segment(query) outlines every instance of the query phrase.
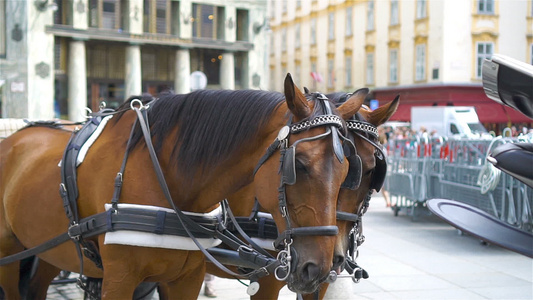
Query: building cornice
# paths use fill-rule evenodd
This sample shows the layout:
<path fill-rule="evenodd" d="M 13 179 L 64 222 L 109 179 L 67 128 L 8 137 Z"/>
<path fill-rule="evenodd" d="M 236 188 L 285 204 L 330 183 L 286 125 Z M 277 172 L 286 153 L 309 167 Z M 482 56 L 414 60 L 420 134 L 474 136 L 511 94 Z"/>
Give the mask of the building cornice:
<path fill-rule="evenodd" d="M 45 32 L 56 36 L 67 37 L 74 39 L 87 41 L 92 40 L 98 40 L 143 45 L 143 44 L 181 47 L 192 48 L 217 49 L 227 51 L 248 51 L 253 49 L 253 43 L 242 41 L 227 42 L 226 41 L 200 38 L 182 39 L 172 35 L 144 33 L 142 34 L 135 34 L 127 32 L 120 32 L 90 28 L 85 30 L 77 29 L 67 25 L 57 25 L 46 26 Z"/>

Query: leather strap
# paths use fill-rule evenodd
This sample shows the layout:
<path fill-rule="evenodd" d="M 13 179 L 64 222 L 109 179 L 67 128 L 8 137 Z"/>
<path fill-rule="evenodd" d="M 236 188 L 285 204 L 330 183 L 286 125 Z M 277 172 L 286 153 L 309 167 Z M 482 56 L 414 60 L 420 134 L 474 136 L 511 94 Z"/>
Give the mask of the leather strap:
<path fill-rule="evenodd" d="M 234 272 L 230 270 L 217 260 L 201 245 L 190 231 L 189 227 L 197 229 L 200 231 L 212 232 L 190 220 L 179 208 L 177 208 L 173 200 L 165 180 L 164 175 L 158 160 L 157 155 L 151 142 L 151 137 L 148 126 L 148 121 L 145 108 L 141 111 L 139 108 L 133 107 L 138 117 L 149 154 L 159 183 L 165 197 L 170 205 L 176 213 L 180 222 L 188 235 L 204 255 L 214 264 L 220 269 L 233 276 L 240 278 L 249 278 L 258 276 L 267 275 L 272 272 L 279 263 L 278 261 L 274 261 L 264 268 L 258 269 L 243 275 Z M 216 231 L 214 232 L 217 237 L 227 239 L 227 238 Z"/>
<path fill-rule="evenodd" d="M 0 266 L 6 265 L 38 254 L 57 246 L 71 239 L 67 232 L 57 236 L 38 246 L 25 250 L 9 256 L 4 257 L 0 259 Z"/>

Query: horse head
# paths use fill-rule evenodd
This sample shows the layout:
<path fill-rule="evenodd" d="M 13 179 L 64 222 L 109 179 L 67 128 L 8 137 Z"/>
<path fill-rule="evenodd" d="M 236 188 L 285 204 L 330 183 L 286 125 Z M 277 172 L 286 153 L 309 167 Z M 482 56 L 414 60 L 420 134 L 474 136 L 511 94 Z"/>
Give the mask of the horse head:
<path fill-rule="evenodd" d="M 291 76 L 287 75 L 284 86 L 286 105 L 289 118 L 288 125 L 279 131 L 278 136 L 280 151 L 276 151 L 259 169 L 254 178 L 255 194 L 262 207 L 271 212 L 280 232 L 280 237 L 277 242 L 281 246 L 279 258 L 283 267 L 275 277 L 287 280 L 290 290 L 301 293 L 309 293 L 315 291 L 320 283 L 326 279 L 332 267 L 337 228 L 336 219 L 337 196 L 348 171 L 348 166 L 343 149 L 344 118 L 354 115 L 361 106 L 364 99 L 360 94 L 352 96 L 342 107 L 336 109 L 323 94 L 308 100 L 293 82 Z"/>
<path fill-rule="evenodd" d="M 377 133 L 377 127 L 389 120 L 396 110 L 399 104 L 399 95 L 393 101 L 372 111 L 364 107 L 348 121 L 349 138 L 356 144 L 356 154 L 348 158 L 350 167 L 347 177 L 340 191 L 338 199 L 337 210 L 341 212 L 338 216 L 337 225 L 339 229 L 339 234 L 336 242 L 334 262 L 335 269 L 340 272 L 346 260 L 347 253 L 354 261 L 358 244 L 362 243 L 363 239 L 362 233 L 361 218 L 367 207 L 373 190 L 379 191 L 383 184 L 387 170 L 385 157 Z M 353 217 L 341 218 L 343 212 Z M 341 93 L 329 96 L 336 100 Z M 353 93 L 357 94 L 366 89 L 362 89 Z"/>

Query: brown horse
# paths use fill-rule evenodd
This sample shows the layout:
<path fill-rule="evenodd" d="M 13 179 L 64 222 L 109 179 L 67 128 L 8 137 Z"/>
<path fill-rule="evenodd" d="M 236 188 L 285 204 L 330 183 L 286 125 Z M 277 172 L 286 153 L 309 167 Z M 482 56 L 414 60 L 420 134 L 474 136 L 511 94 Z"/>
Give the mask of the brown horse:
<path fill-rule="evenodd" d="M 259 91 L 199 91 L 185 95 L 170 95 L 154 102 L 148 111 L 150 125 L 160 164 L 174 204 L 182 210 L 201 213 L 211 210 L 218 202 L 253 181 L 260 204 L 270 212 L 281 230 L 286 230 L 288 220 L 293 228 L 306 227 L 334 226 L 338 192 L 349 166 L 342 163 L 332 146 L 333 135 L 327 126 L 318 126 L 288 136 L 288 145 L 304 140 L 295 149 L 297 181 L 286 188 L 288 218 L 281 215 L 278 207 L 277 190 L 280 180 L 278 172 L 279 150 L 266 160 L 254 176 L 254 168 L 267 148 L 292 117 L 292 124 L 311 119 L 320 112 L 316 101 L 308 101 L 288 75 L 285 81 L 285 99 L 282 94 Z M 58 191 L 60 180 L 58 164 L 70 136 L 68 132 L 42 127 L 30 127 L 14 134 L 1 143 L 0 156 L 1 183 L 0 192 L 3 203 L 0 209 L 0 257 L 4 257 L 35 246 L 66 231 L 69 226 Z M 104 234 L 91 239 L 97 246 L 102 261 L 103 271 L 87 259 L 83 258 L 84 272 L 89 277 L 103 277 L 102 299 L 120 299 L 131 298 L 134 289 L 142 281 L 164 282 L 169 295 L 179 295 L 185 299 L 196 299 L 203 280 L 205 267 L 203 254 L 199 251 L 191 251 L 109 244 L 104 244 Z M 130 130 L 136 119 L 136 112 L 126 111 L 122 115 L 113 117 L 78 168 L 78 209 L 81 218 L 101 213 L 113 195 L 113 180 L 120 167 Z M 304 293 L 313 292 L 327 276 L 332 265 L 335 237 L 326 235 L 315 235 L 308 237 L 295 237 L 292 246 L 299 257 L 288 280 L 293 290 Z M 136 144 L 130 152 L 125 171 L 121 202 L 170 208 L 161 189 L 140 132 Z M 74 243 L 65 243 L 38 255 L 46 263 L 56 268 L 78 272 L 80 264 Z M 8 299 L 18 299 L 19 263 L 0 266 L 0 285 Z M 342 119 L 347 119 L 359 109 L 358 99 L 351 99 L 337 109 Z"/>
<path fill-rule="evenodd" d="M 338 211 L 356 214 L 360 214 L 367 198 L 374 188 L 379 190 L 381 186 L 379 182 L 385 175 L 384 170 L 377 170 L 376 146 L 379 142 L 376 137 L 364 130 L 354 131 L 348 135 L 354 141 L 357 152 L 361 160 L 361 164 L 357 164 L 355 155 L 348 157 L 350 164 L 350 173 L 355 168 L 361 167 L 360 171 L 362 175 L 358 187 L 354 189 L 346 188 L 341 188 L 338 197 L 337 207 Z M 399 104 L 399 96 L 393 101 L 372 111 L 363 106 L 352 119 L 369 123 L 375 128 L 389 120 L 396 110 Z M 350 233 L 354 226 L 354 222 L 343 220 L 336 220 L 339 231 L 336 241 L 334 260 L 334 269 L 339 272 L 350 247 Z M 253 186 L 249 185 L 228 199 L 234 214 L 240 216 L 249 216 L 253 208 L 253 194 Z M 279 292 L 285 283 L 272 276 L 267 276 L 258 280 L 260 287 L 257 293 L 253 295 L 250 299 L 278 299 Z M 208 262 L 206 271 L 221 277 L 231 278 Z M 325 95 L 336 104 L 348 95 L 344 93 L 334 93 Z M 324 297 L 329 284 L 323 283 L 318 291 L 320 300 Z M 353 95 L 366 96 L 365 89 L 353 92 Z M 315 299 L 315 294 L 304 294 L 303 299 Z M 363 140 L 366 138 L 371 142 Z"/>

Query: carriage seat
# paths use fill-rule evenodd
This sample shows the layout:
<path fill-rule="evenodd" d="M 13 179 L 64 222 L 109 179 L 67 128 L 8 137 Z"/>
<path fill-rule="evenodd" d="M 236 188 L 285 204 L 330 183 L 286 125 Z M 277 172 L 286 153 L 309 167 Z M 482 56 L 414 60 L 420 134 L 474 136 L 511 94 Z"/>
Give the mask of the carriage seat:
<path fill-rule="evenodd" d="M 527 185 L 533 188 L 533 143 L 507 143 L 497 147 L 490 153 L 488 159 L 494 166 L 516 178 Z"/>

